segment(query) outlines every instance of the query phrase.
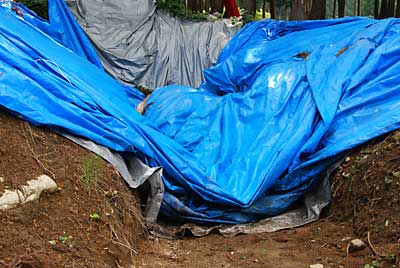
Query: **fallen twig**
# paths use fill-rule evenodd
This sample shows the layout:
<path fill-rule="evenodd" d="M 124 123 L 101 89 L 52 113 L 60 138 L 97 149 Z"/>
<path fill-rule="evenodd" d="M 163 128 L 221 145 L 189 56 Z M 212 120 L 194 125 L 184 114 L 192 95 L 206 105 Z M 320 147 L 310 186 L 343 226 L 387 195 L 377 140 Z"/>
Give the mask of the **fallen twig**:
<path fill-rule="evenodd" d="M 126 248 L 127 249 L 136 254 L 137 254 L 137 251 L 131 247 L 120 242 L 115 240 L 111 240 L 112 243 L 119 245 Z"/>
<path fill-rule="evenodd" d="M 349 242 L 346 248 L 346 268 L 349 268 L 349 251 L 351 242 Z"/>
<path fill-rule="evenodd" d="M 118 268 L 122 268 L 124 267 L 120 265 L 117 259 L 114 260 L 114 261 Z"/>
<path fill-rule="evenodd" d="M 395 160 L 400 159 L 400 155 L 397 156 L 389 159 L 385 162 L 390 162 Z"/>
<path fill-rule="evenodd" d="M 26 139 L 27 144 L 32 154 L 33 159 L 46 171 L 51 175 L 53 179 L 56 179 L 55 173 L 53 172 L 45 166 L 34 151 L 34 150 L 31 144 L 28 139 L 27 135 L 26 135 L 25 131 L 23 131 Z M 26 128 L 30 131 L 31 135 L 31 139 L 33 144 L 35 144 L 35 140 L 34 140 L 32 131 L 30 125 L 27 123 L 25 123 Z"/>
<path fill-rule="evenodd" d="M 381 257 L 385 257 L 386 255 L 381 254 L 377 252 L 372 243 L 370 239 L 370 233 L 368 230 L 367 237 L 368 243 L 371 249 L 374 254 L 375 255 Z"/>

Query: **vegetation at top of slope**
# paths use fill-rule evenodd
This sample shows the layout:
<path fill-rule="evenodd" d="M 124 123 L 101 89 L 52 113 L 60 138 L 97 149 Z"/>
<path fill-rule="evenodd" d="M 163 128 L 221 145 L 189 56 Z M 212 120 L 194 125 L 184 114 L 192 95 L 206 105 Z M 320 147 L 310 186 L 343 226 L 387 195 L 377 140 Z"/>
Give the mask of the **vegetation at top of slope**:
<path fill-rule="evenodd" d="M 206 20 L 207 18 L 207 14 L 202 12 L 193 12 L 188 9 L 185 4 L 182 0 L 157 0 L 156 4 L 159 9 L 161 9 L 165 10 L 175 17 L 177 17 L 187 19 L 202 20 Z"/>
<path fill-rule="evenodd" d="M 33 11 L 39 16 L 45 19 L 48 19 L 48 1 L 46 0 L 18 0 L 17 2 L 24 4 L 26 6 Z"/>

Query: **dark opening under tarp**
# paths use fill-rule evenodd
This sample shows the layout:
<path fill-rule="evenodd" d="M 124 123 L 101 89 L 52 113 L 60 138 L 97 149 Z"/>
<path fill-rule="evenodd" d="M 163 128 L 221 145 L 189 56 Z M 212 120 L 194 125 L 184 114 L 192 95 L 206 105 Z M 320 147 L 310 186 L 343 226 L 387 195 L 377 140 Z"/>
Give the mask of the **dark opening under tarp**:
<path fill-rule="evenodd" d="M 165 190 L 160 212 L 162 217 L 179 221 L 201 223 L 241 223 L 252 222 L 284 212 L 317 184 L 323 173 L 349 150 L 366 141 L 400 127 L 400 20 L 390 19 L 380 21 L 363 18 L 348 18 L 336 20 L 293 22 L 282 22 L 267 20 L 247 24 L 224 48 L 216 65 L 204 71 L 205 82 L 198 89 L 181 86 L 170 86 L 156 89 L 148 99 L 144 116 L 134 110 L 144 96 L 137 90 L 123 85 L 104 72 L 92 54 L 90 44 L 84 43 L 77 47 L 68 42 L 75 39 L 53 35 L 58 23 L 72 36 L 82 36 L 80 30 L 73 32 L 67 29 L 77 24 L 73 20 L 57 21 L 53 29 L 51 17 L 48 25 L 34 17 L 20 17 L 6 7 L 0 7 L 0 105 L 33 123 L 88 139 L 121 153 L 134 153 L 152 167 L 162 166 Z M 50 0 L 49 5 L 59 10 L 66 10 L 62 0 Z"/>

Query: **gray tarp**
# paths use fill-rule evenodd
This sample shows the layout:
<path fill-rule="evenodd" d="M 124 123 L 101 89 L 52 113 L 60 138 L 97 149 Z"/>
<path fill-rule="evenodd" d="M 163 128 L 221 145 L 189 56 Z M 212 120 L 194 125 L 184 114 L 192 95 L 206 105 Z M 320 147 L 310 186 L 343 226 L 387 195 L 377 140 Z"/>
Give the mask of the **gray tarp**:
<path fill-rule="evenodd" d="M 171 84 L 177 84 L 198 87 L 203 80 L 202 71 L 216 62 L 218 56 L 221 50 L 238 28 L 234 26 L 228 26 L 229 22 L 226 20 L 214 22 L 194 22 L 177 19 L 162 11 L 156 10 L 154 2 L 150 0 L 124 0 L 114 1 L 92 0 L 67 0 L 68 5 L 82 27 L 94 44 L 106 70 L 116 78 L 125 83 L 150 89 Z"/>

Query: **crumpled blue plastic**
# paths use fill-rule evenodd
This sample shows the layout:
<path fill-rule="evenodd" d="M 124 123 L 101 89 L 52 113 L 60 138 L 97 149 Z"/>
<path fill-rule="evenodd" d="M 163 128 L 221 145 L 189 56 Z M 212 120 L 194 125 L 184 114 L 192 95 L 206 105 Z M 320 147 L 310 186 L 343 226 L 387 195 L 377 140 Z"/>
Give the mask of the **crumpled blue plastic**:
<path fill-rule="evenodd" d="M 136 153 L 150 166 L 163 166 L 165 191 L 160 213 L 162 217 L 179 221 L 202 223 L 240 223 L 251 222 L 286 211 L 316 184 L 322 173 L 350 149 L 371 139 L 400 127 L 400 21 L 396 19 L 376 20 L 361 18 L 347 18 L 338 20 L 287 22 L 267 20 L 248 24 L 230 41 L 222 52 L 217 65 L 204 71 L 205 80 L 199 89 L 177 86 L 170 86 L 156 89 L 148 99 L 144 116 L 135 111 L 136 105 L 145 98 L 138 90 L 122 85 L 100 69 L 94 55 L 83 51 L 94 51 L 88 42 L 76 47 L 67 40 L 78 40 L 70 25 L 76 25 L 61 0 L 49 0 L 50 10 L 64 10 L 56 24 L 61 24 L 64 32 L 60 37 L 55 29 L 44 30 L 35 18 L 20 18 L 8 9 L 0 8 L 0 105 L 35 124 L 87 138 L 116 151 Z"/>
<path fill-rule="evenodd" d="M 103 66 L 96 52 L 89 39 L 79 25 L 63 1 L 55 0 L 48 0 L 48 21 L 40 17 L 34 12 L 21 3 L 17 2 L 13 4 L 23 12 L 23 20 L 50 36 L 55 40 L 59 42 L 64 46 L 72 50 L 77 54 L 84 57 L 97 66 L 103 71 Z"/>

